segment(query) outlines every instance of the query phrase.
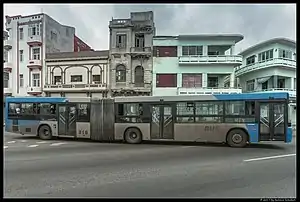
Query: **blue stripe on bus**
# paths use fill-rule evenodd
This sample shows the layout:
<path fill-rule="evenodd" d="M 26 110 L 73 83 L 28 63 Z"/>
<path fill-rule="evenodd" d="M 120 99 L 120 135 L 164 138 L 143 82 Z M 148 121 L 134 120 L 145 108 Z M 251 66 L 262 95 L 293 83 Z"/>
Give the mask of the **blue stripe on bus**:
<path fill-rule="evenodd" d="M 246 124 L 247 129 L 249 136 L 249 142 L 252 143 L 258 143 L 259 139 L 258 123 L 257 125 L 257 123 L 253 123 L 251 124 Z"/>
<path fill-rule="evenodd" d="M 287 129 L 286 136 L 286 142 L 288 143 L 292 142 L 292 139 L 293 131 L 292 127 L 288 127 Z"/>
<path fill-rule="evenodd" d="M 289 98 L 289 94 L 284 92 L 276 92 L 272 93 L 251 93 L 233 94 L 224 94 L 212 95 L 218 100 L 244 100 L 242 99 L 249 100 L 258 100 L 274 98 L 275 99 L 287 99 Z"/>
<path fill-rule="evenodd" d="M 12 102 L 25 103 L 31 103 L 29 102 L 36 103 L 53 103 L 66 102 L 67 99 L 65 98 L 46 97 L 9 97 L 7 98 L 6 99 L 6 103 Z"/>

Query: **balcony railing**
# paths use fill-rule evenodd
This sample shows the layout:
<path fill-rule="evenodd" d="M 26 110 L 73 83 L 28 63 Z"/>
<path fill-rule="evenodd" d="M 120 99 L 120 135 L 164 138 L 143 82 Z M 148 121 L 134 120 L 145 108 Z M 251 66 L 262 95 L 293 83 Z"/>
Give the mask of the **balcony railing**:
<path fill-rule="evenodd" d="M 30 94 L 38 94 L 42 93 L 42 88 L 40 87 L 27 87 L 27 93 Z"/>
<path fill-rule="evenodd" d="M 52 84 L 50 85 L 45 85 L 43 90 L 49 92 L 76 92 L 80 91 L 87 92 L 96 91 L 107 90 L 107 85 L 105 84 Z"/>
<path fill-rule="evenodd" d="M 261 69 L 266 68 L 268 68 L 274 66 L 282 66 L 292 68 L 296 68 L 296 61 L 294 60 L 283 58 L 272 58 L 274 59 L 270 59 L 263 61 L 255 63 L 245 66 L 237 67 L 235 70 L 236 77 L 237 76 L 239 76 L 243 74 Z"/>
<path fill-rule="evenodd" d="M 109 26 L 118 27 L 126 26 L 130 26 L 131 24 L 131 20 L 129 19 L 115 19 L 111 21 L 110 20 Z"/>
<path fill-rule="evenodd" d="M 31 36 L 28 36 L 27 43 L 30 45 L 40 45 L 42 42 L 42 37 L 39 35 L 35 35 Z"/>
<path fill-rule="evenodd" d="M 151 47 L 131 47 L 130 50 L 131 53 L 151 53 Z"/>
<path fill-rule="evenodd" d="M 179 64 L 205 64 L 216 63 L 235 64 L 237 65 L 242 64 L 242 56 L 236 55 L 211 55 L 203 56 L 205 55 L 202 55 L 198 56 L 180 56 L 179 59 Z"/>
<path fill-rule="evenodd" d="M 4 40 L 4 49 L 7 50 L 13 49 L 12 48 L 12 39 L 6 39 L 8 40 Z"/>
<path fill-rule="evenodd" d="M 12 63 L 10 62 L 4 62 L 4 70 L 7 71 L 11 72 L 12 68 Z"/>
<path fill-rule="evenodd" d="M 8 95 L 6 94 L 12 94 L 12 88 L 8 87 L 9 88 L 4 88 L 4 94 Z"/>
<path fill-rule="evenodd" d="M 41 60 L 37 60 L 33 59 L 34 60 L 29 60 L 27 66 L 29 68 L 41 68 L 42 66 L 42 61 Z"/>
<path fill-rule="evenodd" d="M 177 94 L 180 95 L 196 95 L 213 94 L 235 94 L 242 93 L 242 89 L 238 88 L 187 88 L 179 87 L 177 90 Z"/>

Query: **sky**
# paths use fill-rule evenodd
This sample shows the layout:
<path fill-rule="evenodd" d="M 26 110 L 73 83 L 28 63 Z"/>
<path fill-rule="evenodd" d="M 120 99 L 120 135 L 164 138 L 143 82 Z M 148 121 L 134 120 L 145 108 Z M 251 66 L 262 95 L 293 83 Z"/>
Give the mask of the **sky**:
<path fill-rule="evenodd" d="M 130 12 L 145 11 L 153 11 L 157 35 L 203 34 L 242 34 L 245 38 L 236 45 L 236 51 L 241 51 L 257 43 L 276 37 L 282 37 L 296 40 L 296 4 L 4 4 L 4 15 L 28 15 L 43 12 L 47 14 L 62 24 L 72 26 L 76 28 L 76 35 L 78 36 L 95 50 L 99 50 L 108 49 L 109 35 L 108 23 L 113 18 L 130 18 Z"/>

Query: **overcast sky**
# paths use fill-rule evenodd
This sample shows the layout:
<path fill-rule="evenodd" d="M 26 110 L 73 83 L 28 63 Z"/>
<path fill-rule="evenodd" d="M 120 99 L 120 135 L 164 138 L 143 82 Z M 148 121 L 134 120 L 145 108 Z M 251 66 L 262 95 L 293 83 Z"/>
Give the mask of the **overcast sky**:
<path fill-rule="evenodd" d="M 56 4 L 4 4 L 4 15 L 28 15 L 43 12 L 49 15 L 62 24 L 69 25 L 76 28 L 76 34 L 89 45 L 96 50 L 108 49 L 108 24 L 112 17 L 117 18 L 130 18 L 130 12 L 153 10 L 154 14 L 154 20 L 156 25 L 157 35 L 201 34 L 229 33 L 238 34 L 243 34 L 245 39 L 237 44 L 236 50 L 240 51 L 250 46 L 265 40 L 276 37 L 285 37 L 296 41 L 296 4 L 249 4 L 187 4 L 155 4 L 114 4 Z"/>

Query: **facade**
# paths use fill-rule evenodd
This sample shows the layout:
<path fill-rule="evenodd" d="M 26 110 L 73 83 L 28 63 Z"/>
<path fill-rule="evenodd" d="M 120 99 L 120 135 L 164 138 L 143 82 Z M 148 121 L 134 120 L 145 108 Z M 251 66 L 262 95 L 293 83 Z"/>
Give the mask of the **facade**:
<path fill-rule="evenodd" d="M 243 35 L 181 35 L 177 36 L 155 36 L 153 40 L 153 82 L 152 93 L 159 96 L 166 95 L 194 95 L 201 94 L 224 93 L 241 93 L 241 89 L 237 89 L 235 82 L 234 68 L 242 64 L 242 56 L 236 55 L 234 52 L 235 44 L 243 39 Z M 225 80 L 229 75 L 229 85 Z"/>
<path fill-rule="evenodd" d="M 4 65 L 4 70 L 9 73 L 8 87 L 4 88 L 5 95 L 16 96 L 29 96 L 31 95 L 38 96 L 42 95 L 45 78 L 45 56 L 49 53 L 74 51 L 74 44 L 75 28 L 68 26 L 62 25 L 46 14 L 41 13 L 27 16 L 6 16 L 6 29 L 9 33 L 9 38 L 5 42 L 8 52 L 7 60 Z"/>
<path fill-rule="evenodd" d="M 235 70 L 235 74 L 238 79 L 239 84 L 242 88 L 243 92 L 264 91 L 264 92 L 283 91 L 289 92 L 291 101 L 290 108 L 290 117 L 292 124 L 296 124 L 296 81 L 297 83 L 296 74 L 296 43 L 295 41 L 283 38 L 274 38 L 255 45 L 247 49 L 240 53 L 243 57 L 243 64 Z"/>
<path fill-rule="evenodd" d="M 150 95 L 151 91 L 152 71 L 152 39 L 155 34 L 155 28 L 153 16 L 153 12 L 137 12 L 131 13 L 131 19 L 113 19 L 109 22 L 110 38 L 109 52 L 110 62 L 110 88 L 113 97 L 117 96 L 136 95 Z"/>
<path fill-rule="evenodd" d="M 97 97 L 101 98 L 103 97 L 107 97 L 108 93 L 108 84 L 109 76 L 108 78 L 109 69 L 108 67 L 109 61 L 108 59 L 109 51 L 85 51 L 81 52 L 75 52 L 55 53 L 51 53 L 46 55 L 46 77 L 44 89 L 46 96 L 53 97 Z"/>

